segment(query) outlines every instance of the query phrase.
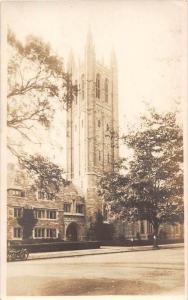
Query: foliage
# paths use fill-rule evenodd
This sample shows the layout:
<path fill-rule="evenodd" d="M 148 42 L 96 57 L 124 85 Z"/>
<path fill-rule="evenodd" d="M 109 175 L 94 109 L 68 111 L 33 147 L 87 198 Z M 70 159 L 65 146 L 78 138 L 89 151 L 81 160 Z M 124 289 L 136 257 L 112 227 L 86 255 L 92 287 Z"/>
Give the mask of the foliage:
<path fill-rule="evenodd" d="M 16 152 L 16 147 L 12 140 L 13 133 L 15 133 L 25 140 L 32 142 L 34 141 L 32 132 L 35 128 L 34 137 L 39 135 L 38 125 L 44 128 L 49 127 L 53 118 L 55 110 L 63 107 L 67 109 L 69 108 L 77 92 L 77 86 L 72 84 L 71 75 L 64 71 L 63 60 L 54 54 L 49 44 L 34 36 L 28 36 L 24 44 L 18 41 L 15 35 L 9 30 L 8 35 L 8 84 L 7 107 L 7 125 L 11 132 L 9 135 L 8 147 L 14 155 Z"/>
<path fill-rule="evenodd" d="M 24 156 L 19 160 L 20 164 L 30 175 L 30 177 L 34 179 L 34 186 L 36 186 L 41 190 L 39 191 L 44 191 L 48 193 L 55 193 L 59 192 L 61 186 L 69 184 L 70 183 L 63 178 L 64 172 L 62 168 L 40 155 L 31 155 L 29 156 Z"/>
<path fill-rule="evenodd" d="M 19 225 L 22 226 L 23 230 L 23 238 L 24 240 L 32 238 L 32 231 L 34 227 L 37 223 L 37 219 L 35 218 L 33 209 L 29 208 L 24 208 L 23 211 L 22 218 L 21 216 L 18 220 Z"/>
<path fill-rule="evenodd" d="M 106 240 L 112 240 L 113 236 L 113 226 L 112 224 L 104 223 L 103 220 L 103 216 L 99 210 L 96 214 L 95 222 L 91 223 L 90 226 L 88 233 L 88 238 L 91 240 L 105 241 Z"/>
<path fill-rule="evenodd" d="M 183 214 L 184 210 L 183 199 L 183 172 L 182 168 L 183 160 L 183 134 L 181 126 L 177 124 L 176 114 L 171 112 L 163 114 L 158 113 L 154 110 L 150 110 L 148 115 L 143 116 L 140 128 L 129 131 L 123 138 L 126 145 L 134 151 L 132 157 L 127 159 L 126 165 L 119 164 L 119 170 L 111 173 L 107 173 L 102 176 L 99 185 L 99 193 L 111 208 L 111 212 L 115 218 L 125 219 L 129 221 L 142 220 L 148 220 L 153 226 L 155 235 L 157 236 L 160 224 L 167 223 L 183 222 Z"/>

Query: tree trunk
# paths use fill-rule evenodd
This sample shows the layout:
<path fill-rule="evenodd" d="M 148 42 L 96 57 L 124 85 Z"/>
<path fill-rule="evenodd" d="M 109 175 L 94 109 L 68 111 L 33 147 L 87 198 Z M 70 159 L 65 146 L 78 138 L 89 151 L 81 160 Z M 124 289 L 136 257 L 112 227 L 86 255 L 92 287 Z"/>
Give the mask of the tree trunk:
<path fill-rule="evenodd" d="M 154 224 L 153 226 L 154 230 L 153 243 L 153 248 L 155 249 L 159 248 L 157 239 L 158 239 L 159 224 Z"/>

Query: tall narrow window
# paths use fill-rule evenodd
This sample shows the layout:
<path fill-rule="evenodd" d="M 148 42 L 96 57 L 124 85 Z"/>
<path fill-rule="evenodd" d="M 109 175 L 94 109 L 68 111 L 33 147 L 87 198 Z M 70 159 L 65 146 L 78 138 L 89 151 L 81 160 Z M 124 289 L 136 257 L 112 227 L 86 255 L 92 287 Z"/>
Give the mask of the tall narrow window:
<path fill-rule="evenodd" d="M 81 204 L 77 204 L 76 207 L 76 213 L 82 213 L 83 215 L 84 210 L 84 206 Z"/>
<path fill-rule="evenodd" d="M 22 215 L 22 208 L 18 207 L 17 207 L 15 208 L 14 209 L 14 218 L 20 218 Z"/>
<path fill-rule="evenodd" d="M 82 74 L 81 79 L 81 95 L 83 101 L 84 99 L 84 74 Z"/>
<path fill-rule="evenodd" d="M 96 98 L 100 99 L 100 76 L 101 75 L 97 74 L 96 81 Z"/>
<path fill-rule="evenodd" d="M 22 236 L 22 231 L 20 227 L 14 227 L 13 232 L 13 237 L 16 238 L 21 238 Z"/>
<path fill-rule="evenodd" d="M 71 212 L 71 204 L 69 203 L 64 203 L 64 212 Z"/>
<path fill-rule="evenodd" d="M 75 81 L 75 89 L 76 87 L 75 96 L 75 104 L 77 104 L 77 100 L 78 90 L 78 83 L 76 79 Z"/>
<path fill-rule="evenodd" d="M 99 162 L 101 159 L 101 154 L 99 150 Z"/>
<path fill-rule="evenodd" d="M 141 224 L 140 230 L 141 234 L 144 234 L 145 233 L 144 222 L 142 219 Z"/>
<path fill-rule="evenodd" d="M 108 94 L 109 94 L 108 90 L 109 82 L 108 84 L 108 80 L 106 77 L 105 82 L 105 101 L 107 104 L 108 100 Z"/>

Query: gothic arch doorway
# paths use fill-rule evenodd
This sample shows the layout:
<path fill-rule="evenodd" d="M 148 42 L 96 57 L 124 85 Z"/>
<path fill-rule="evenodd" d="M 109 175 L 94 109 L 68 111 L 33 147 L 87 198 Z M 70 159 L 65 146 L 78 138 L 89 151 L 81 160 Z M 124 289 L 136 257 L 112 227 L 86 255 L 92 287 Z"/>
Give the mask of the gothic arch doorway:
<path fill-rule="evenodd" d="M 73 222 L 69 224 L 66 231 L 66 239 L 72 241 L 77 241 L 78 239 L 78 225 L 74 222 Z"/>

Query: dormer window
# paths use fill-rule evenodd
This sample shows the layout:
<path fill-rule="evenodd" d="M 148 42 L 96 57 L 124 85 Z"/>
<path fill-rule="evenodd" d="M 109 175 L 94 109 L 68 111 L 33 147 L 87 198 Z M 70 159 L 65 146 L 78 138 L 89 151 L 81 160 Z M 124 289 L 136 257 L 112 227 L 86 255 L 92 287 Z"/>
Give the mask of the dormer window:
<path fill-rule="evenodd" d="M 96 98 L 100 99 L 100 76 L 101 75 L 97 74 L 96 79 Z"/>
<path fill-rule="evenodd" d="M 41 200 L 53 200 L 54 198 L 54 193 L 52 193 L 48 192 L 48 193 L 44 191 L 39 191 L 38 194 L 38 199 Z"/>
<path fill-rule="evenodd" d="M 25 191 L 24 190 L 16 189 L 8 189 L 8 195 L 13 196 L 21 197 L 25 197 Z"/>

